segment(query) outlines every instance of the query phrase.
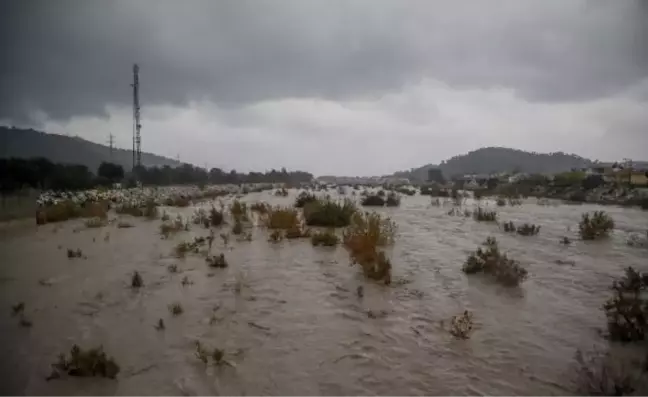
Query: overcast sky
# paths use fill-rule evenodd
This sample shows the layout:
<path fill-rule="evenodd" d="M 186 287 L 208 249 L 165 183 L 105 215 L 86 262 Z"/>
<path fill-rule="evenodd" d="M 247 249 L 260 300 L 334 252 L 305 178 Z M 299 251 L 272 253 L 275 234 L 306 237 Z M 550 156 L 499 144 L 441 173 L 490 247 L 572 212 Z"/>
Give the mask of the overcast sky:
<path fill-rule="evenodd" d="M 78 136 L 104 144 L 113 132 L 120 147 L 130 148 L 132 140 L 131 82 L 133 61 L 140 64 L 143 150 L 198 164 L 245 171 L 275 168 L 302 169 L 318 174 L 370 175 L 383 174 L 439 161 L 484 146 L 505 146 L 538 151 L 566 151 L 606 161 L 624 157 L 648 160 L 648 1 L 616 0 L 493 0 L 489 1 L 383 0 L 229 0 L 69 0 L 5 0 L 0 3 L 0 122 Z"/>

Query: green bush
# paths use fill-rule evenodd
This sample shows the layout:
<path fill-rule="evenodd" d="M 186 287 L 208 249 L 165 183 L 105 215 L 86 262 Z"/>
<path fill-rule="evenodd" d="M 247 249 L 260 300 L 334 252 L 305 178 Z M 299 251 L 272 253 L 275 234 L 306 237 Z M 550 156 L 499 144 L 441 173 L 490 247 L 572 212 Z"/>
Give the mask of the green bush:
<path fill-rule="evenodd" d="M 614 229 L 615 225 L 613 219 L 603 211 L 594 211 L 591 216 L 589 213 L 584 213 L 579 224 L 579 231 L 580 235 L 583 240 L 594 240 L 608 236 L 610 231 Z"/>
<path fill-rule="evenodd" d="M 506 254 L 500 252 L 496 238 L 489 237 L 483 244 L 483 250 L 481 246 L 474 252 L 470 254 L 463 266 L 462 270 L 467 274 L 484 273 L 493 277 L 499 282 L 507 286 L 517 286 L 526 279 L 528 274 L 527 270 L 520 265 L 520 263 L 512 259 L 508 258 Z"/>
<path fill-rule="evenodd" d="M 604 309 L 606 313 L 609 337 L 613 340 L 617 340 L 627 342 L 644 340 L 648 329 L 648 298 L 646 294 L 648 291 L 648 274 L 635 271 L 632 267 L 628 267 L 625 271 L 625 276 L 619 280 L 614 281 L 611 288 L 614 295 L 604 305 Z"/>
<path fill-rule="evenodd" d="M 321 199 L 306 203 L 304 207 L 304 216 L 306 225 L 310 226 L 333 227 L 343 227 L 348 226 L 354 213 L 358 210 L 352 200 L 346 199 L 341 202 L 335 202 L 331 200 Z"/>
<path fill-rule="evenodd" d="M 315 232 L 311 237 L 311 242 L 313 246 L 335 246 L 339 243 L 340 239 L 335 233 L 335 229 L 330 229 L 323 232 Z"/>

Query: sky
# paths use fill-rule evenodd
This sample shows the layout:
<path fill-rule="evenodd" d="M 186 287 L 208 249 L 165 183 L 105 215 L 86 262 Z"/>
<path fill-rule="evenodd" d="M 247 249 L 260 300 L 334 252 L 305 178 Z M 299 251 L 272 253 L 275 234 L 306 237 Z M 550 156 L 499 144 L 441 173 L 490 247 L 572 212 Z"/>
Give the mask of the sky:
<path fill-rule="evenodd" d="M 648 160 L 648 2 L 639 0 L 590 1 L 578 0 L 271 0 L 5 0 L 0 3 L 0 124 L 29 127 L 49 132 L 78 136 L 104 144 L 113 133 L 118 147 L 132 147 L 132 64 L 139 63 L 143 150 L 199 165 L 244 171 L 280 168 L 306 170 L 318 175 L 380 175 L 440 161 L 484 146 L 504 146 L 539 152 L 565 151 L 600 160 L 625 159 Z"/>

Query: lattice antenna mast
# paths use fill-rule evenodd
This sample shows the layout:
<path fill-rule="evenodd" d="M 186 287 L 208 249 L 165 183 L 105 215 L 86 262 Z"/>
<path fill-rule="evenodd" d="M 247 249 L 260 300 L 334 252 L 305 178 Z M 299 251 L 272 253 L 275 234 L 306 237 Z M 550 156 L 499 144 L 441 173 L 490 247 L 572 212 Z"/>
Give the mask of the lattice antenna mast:
<path fill-rule="evenodd" d="M 113 161 L 114 142 L 114 136 L 111 132 L 109 135 L 109 151 L 111 162 Z"/>
<path fill-rule="evenodd" d="M 139 88 L 139 66 L 135 63 L 133 66 L 133 84 L 131 85 L 133 88 L 133 169 L 141 167 L 141 136 L 140 132 L 141 128 L 140 117 Z"/>

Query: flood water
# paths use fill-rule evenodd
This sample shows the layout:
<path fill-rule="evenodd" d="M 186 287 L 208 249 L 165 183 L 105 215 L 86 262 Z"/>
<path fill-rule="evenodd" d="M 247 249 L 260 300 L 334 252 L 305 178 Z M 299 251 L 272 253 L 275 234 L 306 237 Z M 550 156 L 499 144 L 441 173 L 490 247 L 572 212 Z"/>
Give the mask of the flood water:
<path fill-rule="evenodd" d="M 82 220 L 36 227 L 33 220 L 0 228 L 0 294 L 5 313 L 0 315 L 2 394 L 239 395 L 332 395 L 499 394 L 548 395 L 573 393 L 574 352 L 608 344 L 601 335 L 606 323 L 601 306 L 609 295 L 608 286 L 629 266 L 648 271 L 647 249 L 626 246 L 628 234 L 648 229 L 648 212 L 625 208 L 588 205 L 539 206 L 533 198 L 521 206 L 497 208 L 500 221 L 529 222 L 541 225 L 540 234 L 531 238 L 502 232 L 497 225 L 446 214 L 451 207 L 433 207 L 428 196 L 403 197 L 401 207 L 379 209 L 398 223 L 399 233 L 391 253 L 394 283 L 388 287 L 365 280 L 358 266 L 351 266 L 345 248 L 313 248 L 308 239 L 268 243 L 266 229 L 255 226 L 251 243 L 231 240 L 227 249 L 217 237 L 212 253 L 225 252 L 230 268 L 210 269 L 200 255 L 188 254 L 184 260 L 173 256 L 173 247 L 180 241 L 208 233 L 199 225 L 163 241 L 159 234 L 160 222 L 125 217 L 136 227 L 118 230 L 115 223 L 100 229 L 84 229 Z M 496 236 L 503 250 L 526 266 L 530 277 L 518 288 L 506 288 L 480 276 L 466 276 L 460 269 L 467 255 L 489 236 Z M 117 380 L 68 378 L 44 381 L 59 353 L 68 353 L 74 343 L 86 348 L 102 345 L 121 367 Z M 604 208 L 617 224 L 609 240 L 585 243 L 576 239 L 581 213 Z M 468 340 L 458 340 L 449 334 L 444 324 L 465 310 L 473 311 L 476 328 Z M 206 366 L 195 357 L 194 341 L 223 349 L 232 366 Z M 296 192 L 287 197 L 274 197 L 267 193 L 248 194 L 242 201 L 293 204 Z M 33 328 L 22 328 L 11 314 L 11 305 L 23 301 Z M 141 273 L 145 286 L 134 292 L 129 286 L 133 270 Z M 88 259 L 67 259 L 66 248 L 80 248 Z M 178 301 L 185 313 L 172 317 L 167 307 Z M 168 213 L 190 215 L 194 208 L 167 208 Z M 570 247 L 558 244 L 562 235 L 573 238 Z M 160 332 L 153 327 L 161 317 L 167 328 Z M 357 286 L 364 286 L 364 298 L 357 297 Z M 178 274 L 167 271 L 170 264 L 178 265 Z M 180 285 L 184 275 L 194 284 Z"/>

